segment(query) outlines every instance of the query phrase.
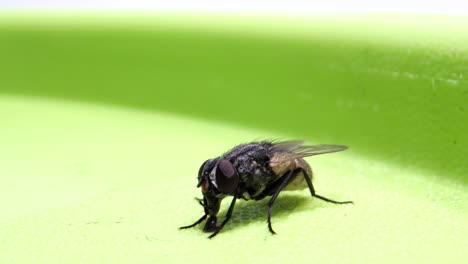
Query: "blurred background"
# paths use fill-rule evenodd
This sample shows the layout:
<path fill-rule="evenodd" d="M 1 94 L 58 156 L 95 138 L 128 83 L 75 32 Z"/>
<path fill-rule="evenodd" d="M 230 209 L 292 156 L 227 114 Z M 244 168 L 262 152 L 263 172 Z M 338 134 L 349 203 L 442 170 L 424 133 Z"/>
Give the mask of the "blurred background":
<path fill-rule="evenodd" d="M 467 236 L 468 130 L 468 5 L 462 1 L 109 1 L 0 1 L 0 173 L 2 201 L 0 205 L 0 258 L 5 263 L 38 261 L 46 263 L 73 259 L 89 263 L 113 254 L 113 262 L 182 260 L 174 241 L 202 261 L 203 249 L 211 245 L 200 230 L 180 234 L 174 226 L 189 224 L 201 211 L 190 200 L 200 192 L 194 186 L 195 173 L 203 160 L 223 152 L 238 143 L 267 138 L 304 139 L 312 144 L 331 143 L 349 145 L 351 150 L 328 157 L 317 157 L 320 189 L 344 199 L 355 199 L 357 207 L 342 209 L 302 205 L 303 214 L 279 213 L 283 236 L 274 241 L 265 230 L 260 207 L 243 206 L 223 242 L 230 246 L 211 254 L 220 258 L 241 248 L 240 238 L 246 239 L 248 247 L 265 248 L 264 253 L 254 257 L 259 260 L 273 258 L 280 245 L 316 248 L 319 253 L 313 256 L 304 249 L 294 257 L 297 262 L 306 259 L 323 262 L 359 262 L 384 258 L 389 262 L 458 262 L 468 245 Z M 310 210 L 318 229 L 303 231 L 299 226 L 309 226 Z M 29 256 L 19 256 L 15 248 L 35 248 Z M 295 207 L 298 199 L 287 199 L 282 203 L 286 208 Z M 326 238 L 312 242 L 307 239 L 318 235 Z M 63 250 L 58 256 L 54 249 L 61 246 Z"/>
<path fill-rule="evenodd" d="M 20 0 L 16 1 L 8 0 L 3 0 L 0 5 L 5 8 L 38 8 L 42 9 L 53 8 L 76 8 L 99 9 L 122 9 L 126 10 L 133 9 L 141 9 L 162 10 L 166 11 L 173 10 L 179 11 L 183 10 L 192 11 L 240 11 L 249 12 L 253 11 L 268 12 L 316 12 L 402 12 L 425 13 L 455 13 L 466 14 L 467 10 L 467 4 L 462 1 L 451 0 L 442 2 L 438 1 L 428 1 L 418 0 L 404 1 L 400 0 L 392 1 L 377 1 L 359 0 L 350 2 L 341 0 L 321 1 L 310 1 L 298 0 L 286 1 L 282 0 L 270 1 L 260 0 L 248 1 L 244 0 L 232 1 L 196 0 L 194 1 L 185 0 L 165 1 L 158 0 L 154 1 L 142 0 L 131 1 L 129 0 L 120 0 L 116 1 L 104 0 L 93 1 L 89 0 L 68 0 L 64 1 L 42 0 L 37 1 L 31 0 Z"/>
<path fill-rule="evenodd" d="M 292 134 L 301 138 L 342 142 L 358 147 L 356 151 L 407 165 L 436 170 L 463 180 L 461 175 L 468 171 L 465 160 L 468 153 L 466 137 L 466 36 L 463 31 L 466 7 L 462 2 L 414 1 L 349 2 L 344 1 L 105 1 L 2 1 L 2 75 L 0 92 L 60 97 L 128 105 L 213 119 Z"/>

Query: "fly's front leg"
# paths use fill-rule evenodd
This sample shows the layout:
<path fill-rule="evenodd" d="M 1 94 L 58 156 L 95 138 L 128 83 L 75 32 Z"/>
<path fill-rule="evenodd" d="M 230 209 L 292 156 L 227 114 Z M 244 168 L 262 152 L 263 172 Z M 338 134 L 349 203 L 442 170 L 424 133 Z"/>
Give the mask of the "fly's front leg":
<path fill-rule="evenodd" d="M 221 225 L 217 228 L 215 232 L 211 234 L 208 238 L 210 238 L 210 239 L 217 235 L 223 228 L 225 224 L 229 221 L 232 215 L 235 204 L 237 198 L 238 197 L 234 196 L 224 220 Z"/>
<path fill-rule="evenodd" d="M 202 200 L 196 198 L 201 206 L 204 208 L 204 212 L 205 214 L 198 220 L 194 223 L 190 225 L 179 227 L 179 229 L 186 229 L 191 228 L 196 226 L 202 222 L 206 219 L 208 215 L 208 211 L 205 205 L 206 203 L 206 198 L 205 198 Z"/>
<path fill-rule="evenodd" d="M 179 227 L 179 229 L 186 229 L 191 228 L 196 226 L 206 219 L 207 217 L 206 213 L 205 215 L 204 215 L 198 220 L 193 224 L 186 226 Z"/>

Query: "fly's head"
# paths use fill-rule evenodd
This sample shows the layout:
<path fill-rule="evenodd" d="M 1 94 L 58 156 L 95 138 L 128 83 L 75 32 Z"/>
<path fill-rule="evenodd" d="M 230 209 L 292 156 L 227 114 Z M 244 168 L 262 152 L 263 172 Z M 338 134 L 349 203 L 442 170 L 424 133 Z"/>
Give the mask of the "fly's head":
<path fill-rule="evenodd" d="M 205 161 L 201 166 L 199 170 L 197 187 L 201 187 L 203 198 L 203 206 L 205 210 L 205 214 L 210 215 L 204 227 L 204 231 L 211 232 L 217 228 L 216 224 L 217 220 L 216 216 L 220 207 L 221 200 L 228 195 L 235 195 L 239 185 L 239 175 L 237 170 L 231 162 L 227 160 L 218 158 Z"/>

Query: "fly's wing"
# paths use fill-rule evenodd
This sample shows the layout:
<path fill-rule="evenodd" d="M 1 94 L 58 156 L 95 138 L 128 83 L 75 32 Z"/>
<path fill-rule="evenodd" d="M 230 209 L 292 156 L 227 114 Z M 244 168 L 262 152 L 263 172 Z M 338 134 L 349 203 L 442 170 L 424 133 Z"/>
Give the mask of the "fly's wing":
<path fill-rule="evenodd" d="M 339 145 L 329 145 L 325 144 L 319 145 L 304 145 L 304 142 L 300 141 L 286 141 L 282 142 L 273 143 L 271 150 L 272 155 L 273 154 L 287 153 L 290 155 L 284 155 L 285 157 L 292 158 L 302 158 L 310 156 L 336 152 L 342 151 L 347 149 L 347 146 Z"/>
<path fill-rule="evenodd" d="M 269 152 L 270 154 L 270 167 L 278 167 L 278 171 L 282 171 L 285 170 L 296 163 L 296 160 L 306 157 L 323 154 L 336 152 L 345 150 L 348 147 L 340 145 L 304 145 L 304 142 L 300 141 L 286 141 L 282 142 L 273 142 Z"/>
<path fill-rule="evenodd" d="M 313 145 L 315 146 L 305 145 L 300 141 L 287 141 L 283 142 L 273 142 L 269 151 L 270 155 L 270 159 L 269 166 L 276 175 L 280 176 L 296 168 L 303 168 L 309 178 L 312 178 L 312 172 L 310 167 L 307 162 L 303 158 L 305 157 L 341 151 L 347 149 L 347 146 L 337 145 Z M 288 184 L 284 190 L 298 190 L 308 188 L 304 177 L 296 177 L 293 181 Z"/>

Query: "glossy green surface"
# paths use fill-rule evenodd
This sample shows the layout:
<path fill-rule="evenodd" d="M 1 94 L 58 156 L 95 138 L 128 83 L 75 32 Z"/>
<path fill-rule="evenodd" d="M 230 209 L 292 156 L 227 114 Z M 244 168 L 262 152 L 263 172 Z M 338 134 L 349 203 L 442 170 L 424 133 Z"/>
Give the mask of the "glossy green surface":
<path fill-rule="evenodd" d="M 427 16 L 414 17 L 390 15 L 353 17 L 335 16 L 308 18 L 197 17 L 189 16 L 76 14 L 68 16 L 10 14 L 0 17 L 0 209 L 0 262 L 138 262 L 180 262 L 189 258 L 196 262 L 212 260 L 230 262 L 268 262 L 280 258 L 323 263 L 362 262 L 461 263 L 467 246 L 468 118 L 467 35 L 468 18 Z M 336 143 L 351 146 L 349 151 L 310 159 L 317 174 L 316 187 L 320 194 L 338 199 L 353 199 L 357 205 L 336 207 L 309 198 L 306 191 L 281 195 L 274 216 L 274 226 L 279 235 L 271 236 L 267 231 L 263 204 L 241 202 L 236 208 L 233 223 L 215 240 L 209 241 L 200 229 L 177 231 L 177 226 L 191 223 L 200 217 L 201 209 L 192 198 L 200 193 L 195 187 L 195 175 L 202 160 L 221 153 L 236 144 L 259 138 L 303 138 L 313 143 Z"/>
<path fill-rule="evenodd" d="M 205 263 L 209 260 L 222 260 L 227 263 L 237 263 L 247 259 L 253 262 L 274 262 L 281 259 L 299 262 L 311 261 L 325 263 L 369 261 L 387 263 L 403 262 L 436 263 L 444 262 L 462 263 L 467 241 L 467 191 L 464 185 L 426 173 L 394 166 L 383 161 L 361 156 L 351 151 L 308 158 L 315 171 L 315 187 L 319 194 L 340 200 L 353 199 L 356 205 L 335 206 L 310 198 L 307 190 L 281 194 L 274 208 L 273 225 L 278 234 L 273 237 L 267 230 L 265 202 L 238 202 L 231 222 L 220 235 L 210 241 L 200 227 L 182 231 L 176 227 L 193 223 L 204 212 L 192 197 L 200 197 L 200 190 L 196 189 L 196 173 L 203 160 L 223 152 L 232 145 L 257 137 L 281 136 L 270 132 L 250 130 L 171 115 L 75 103 L 4 96 L 0 98 L 0 112 L 9 114 L 2 120 L 4 126 L 0 132 L 0 172 L 2 176 L 0 208 L 0 263 L 98 263 L 161 262 L 184 263 L 189 259 L 191 263 Z M 225 215 L 229 201 L 224 201 L 220 214 Z"/>

